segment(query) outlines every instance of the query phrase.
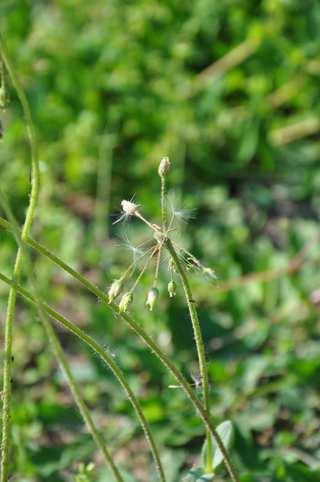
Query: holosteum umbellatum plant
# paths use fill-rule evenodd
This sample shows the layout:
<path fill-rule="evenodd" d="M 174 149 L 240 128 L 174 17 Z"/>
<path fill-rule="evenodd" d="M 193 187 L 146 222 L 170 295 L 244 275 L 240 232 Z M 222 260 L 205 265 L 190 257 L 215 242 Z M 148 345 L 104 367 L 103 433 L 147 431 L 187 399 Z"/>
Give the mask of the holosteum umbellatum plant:
<path fill-rule="evenodd" d="M 151 245 L 143 255 L 148 258 L 128 290 L 123 290 L 125 284 L 128 284 L 136 269 L 136 260 L 131 264 L 121 277 L 113 281 L 108 291 L 109 303 L 120 297 L 118 308 L 120 313 L 127 312 L 133 300 L 134 291 L 153 258 L 155 259 L 155 268 L 152 285 L 147 294 L 145 305 L 152 312 L 159 295 L 158 285 L 159 269 L 164 249 L 169 253 L 169 265 L 170 279 L 168 283 L 168 293 L 171 298 L 176 295 L 177 284 L 174 279 L 177 274 L 182 286 L 192 325 L 197 352 L 200 375 L 200 380 L 196 383 L 202 387 L 202 399 L 206 413 L 210 418 L 210 389 L 205 351 L 196 304 L 189 282 L 187 272 L 195 269 L 210 277 L 215 278 L 214 271 L 210 268 L 206 267 L 192 254 L 170 238 L 170 232 L 175 230 L 174 225 L 174 212 L 169 216 L 167 204 L 167 192 L 166 179 L 171 167 L 171 163 L 168 157 L 164 157 L 160 162 L 158 169 L 161 185 L 161 225 L 157 224 L 147 219 L 141 212 L 140 206 L 132 201 L 125 200 L 121 201 L 122 214 L 114 224 L 131 217 L 135 217 L 148 226 L 154 237 L 149 241 Z M 219 445 L 222 441 L 219 432 L 213 438 L 210 429 L 206 428 L 206 438 L 202 453 L 202 467 L 194 472 L 196 479 L 200 474 L 208 480 L 213 480 L 214 474 L 217 464 L 217 459 L 221 462 Z M 223 437 L 229 444 L 232 432 L 231 422 L 227 421 L 221 425 Z M 226 452 L 225 457 L 229 457 Z M 171 218 L 168 224 L 169 217 Z"/>
<path fill-rule="evenodd" d="M 190 472 L 190 480 L 212 480 L 214 470 L 223 459 L 232 481 L 237 482 L 238 478 L 227 451 L 231 430 L 231 422 L 225 421 L 216 430 L 212 423 L 209 408 L 204 400 L 198 398 L 197 393 L 171 360 L 141 326 L 126 312 L 132 300 L 134 285 L 122 297 L 118 307 L 114 300 L 122 290 L 128 275 L 134 271 L 133 267 L 129 267 L 127 275 L 117 283 L 113 283 L 108 294 L 93 284 L 81 274 L 68 265 L 60 258 L 30 236 L 31 221 L 34 215 L 39 187 L 39 178 L 37 145 L 28 101 L 19 83 L 1 40 L 1 55 L 13 84 L 23 105 L 32 153 L 32 193 L 27 213 L 28 229 L 18 229 L 9 213 L 5 210 L 10 222 L 0 217 L 0 227 L 7 230 L 17 238 L 20 255 L 20 270 L 26 264 L 27 258 L 25 250 L 30 247 L 68 273 L 101 301 L 109 309 L 123 320 L 158 358 L 175 379 L 195 408 L 206 427 L 207 439 L 203 452 L 203 467 Z M 18 294 L 37 309 L 39 315 L 43 322 L 56 358 L 64 370 L 68 369 L 67 362 L 57 338 L 52 331 L 48 331 L 48 316 L 78 338 L 95 352 L 112 372 L 121 384 L 134 408 L 144 430 L 156 463 L 157 471 L 160 480 L 166 480 L 160 459 L 159 450 L 156 446 L 148 424 L 145 419 L 139 403 L 129 386 L 123 373 L 111 355 L 96 341 L 71 321 L 41 300 L 37 290 L 28 291 L 19 284 L 19 276 L 14 275 L 12 280 L 0 272 L 0 279 L 10 286 L 9 306 L 12 310 L 5 323 L 4 389 L 3 393 L 1 463 L 1 482 L 8 482 L 9 475 L 11 380 L 12 327 L 16 294 Z M 168 285 L 169 296 L 175 296 L 176 286 L 173 278 L 176 272 L 181 279 L 193 323 L 199 324 L 184 265 L 188 268 L 194 267 L 211 276 L 211 270 L 202 266 L 192 254 L 180 248 L 169 238 L 172 227 L 172 219 L 167 225 L 166 190 L 166 177 L 170 164 L 166 157 L 160 164 L 162 220 L 161 226 L 152 223 L 143 217 L 136 203 L 126 201 L 122 203 L 123 217 L 134 216 L 146 223 L 153 232 L 155 244 L 150 248 L 150 255 L 157 260 L 153 285 L 148 294 L 146 303 L 149 309 L 153 309 L 158 295 L 157 282 L 161 257 L 163 249 L 167 249 L 171 257 L 171 278 Z M 97 440 L 98 433 L 95 426 L 90 427 L 89 413 L 81 408 L 81 394 L 72 388 L 72 374 L 68 382 L 82 416 L 102 452 L 106 450 L 103 439 Z M 114 466 L 112 471 L 115 480 L 122 480 L 118 468 Z M 201 359 L 200 368 L 206 371 L 205 359 Z M 198 342 L 202 343 L 200 330 L 198 328 Z M 204 378 L 201 374 L 201 384 L 204 392 Z M 136 284 L 147 268 L 145 265 Z M 211 463 L 212 471 L 208 472 Z M 30 218 L 30 204 L 32 209 Z"/>

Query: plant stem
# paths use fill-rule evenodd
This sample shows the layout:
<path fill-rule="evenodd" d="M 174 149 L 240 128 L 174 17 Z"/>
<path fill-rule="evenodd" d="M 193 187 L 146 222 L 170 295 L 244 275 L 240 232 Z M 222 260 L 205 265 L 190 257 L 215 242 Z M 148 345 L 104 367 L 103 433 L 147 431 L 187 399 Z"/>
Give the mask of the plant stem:
<path fill-rule="evenodd" d="M 202 387 L 203 401 L 206 412 L 210 418 L 210 405 L 209 384 L 206 360 L 204 345 L 201 330 L 200 324 L 195 303 L 187 276 L 181 262 L 173 245 L 169 238 L 166 239 L 165 245 L 173 260 L 178 273 L 179 273 L 183 288 L 192 324 L 198 357 L 200 372 Z M 206 451 L 206 465 L 204 468 L 206 473 L 213 473 L 213 451 L 211 434 L 209 430 L 207 430 L 206 437 L 207 442 Z"/>
<path fill-rule="evenodd" d="M 119 470 L 114 462 L 112 457 L 107 448 L 104 441 L 99 432 L 83 399 L 80 391 L 71 371 L 70 367 L 58 338 L 45 312 L 40 305 L 38 300 L 36 300 L 38 304 L 38 312 L 45 329 L 53 352 L 67 381 L 68 386 L 77 405 L 81 415 L 87 426 L 96 444 L 101 451 L 105 461 L 112 471 L 114 478 L 117 482 L 124 482 Z"/>
<path fill-rule="evenodd" d="M 28 301 L 33 305 L 37 306 L 51 317 L 57 321 L 68 331 L 79 338 L 84 343 L 90 347 L 102 360 L 112 372 L 123 388 L 139 419 L 147 440 L 150 446 L 152 454 L 154 458 L 159 477 L 162 482 L 166 482 L 166 480 L 159 455 L 159 453 L 155 443 L 147 421 L 144 415 L 139 402 L 130 387 L 123 372 L 114 360 L 112 356 L 107 353 L 102 346 L 83 330 L 45 303 L 35 299 L 30 292 L 23 288 L 13 280 L 0 273 L 0 279 L 12 287 Z"/>
<path fill-rule="evenodd" d="M 109 466 L 117 482 L 124 482 L 122 477 L 109 452 L 102 437 L 101 437 L 95 424 L 83 399 L 79 388 L 75 380 L 59 340 L 49 320 L 47 315 L 41 308 L 39 302 L 39 297 L 36 288 L 32 269 L 30 265 L 30 260 L 28 254 L 25 249 L 24 254 L 24 260 L 28 270 L 29 278 L 31 278 L 32 290 L 32 294 L 34 298 L 38 303 L 37 308 L 38 313 L 45 330 L 53 353 L 58 362 L 59 366 L 65 377 L 72 395 L 82 417 L 90 433 L 98 448 L 101 450 L 103 458 L 107 466 Z M 12 211 L 6 195 L 0 190 L 0 204 L 14 228 L 14 236 L 19 248 L 23 249 L 22 241 L 19 236 L 19 227 Z"/>
<path fill-rule="evenodd" d="M 114 302 L 109 304 L 108 297 L 105 293 L 87 279 L 80 273 L 75 270 L 41 244 L 29 237 L 25 242 L 35 249 L 39 253 L 48 258 L 54 263 L 68 273 L 87 289 L 97 297 L 115 314 L 120 316 L 141 339 L 146 345 L 158 358 L 173 376 L 182 388 L 199 414 L 203 422 L 210 431 L 223 455 L 225 464 L 229 473 L 230 477 L 233 482 L 238 482 L 239 479 L 228 454 L 219 435 L 216 431 L 202 404 L 198 399 L 194 391 L 179 369 L 173 364 L 171 360 L 161 349 L 145 331 L 141 325 L 136 322 L 133 318 L 126 313 L 119 315 L 117 305 Z M 12 227 L 10 223 L 4 219 L 0 217 L 0 227 L 12 231 Z"/>
<path fill-rule="evenodd" d="M 161 183 L 161 207 L 162 227 L 162 231 L 166 233 L 167 225 L 167 219 L 166 200 L 166 180 L 165 175 L 161 175 L 160 177 Z"/>
<path fill-rule="evenodd" d="M 9 463 L 10 431 L 11 427 L 10 418 L 11 396 L 12 346 L 12 327 L 15 314 L 16 298 L 16 290 L 12 286 L 9 292 L 6 315 L 4 323 L 5 330 L 4 337 L 3 393 L 2 420 L 1 466 L 1 482 L 7 482 L 9 477 Z M 22 229 L 21 236 L 22 241 L 25 241 L 29 234 L 34 216 L 38 198 L 40 182 L 38 156 L 37 142 L 30 109 L 27 98 L 19 81 L 9 58 L 1 34 L 0 37 L 0 53 L 3 61 L 22 106 L 26 122 L 26 127 L 31 149 L 31 190 L 29 203 L 24 224 Z M 22 266 L 23 254 L 21 248 L 18 248 L 14 265 L 13 274 L 13 279 L 18 280 L 20 276 Z"/>

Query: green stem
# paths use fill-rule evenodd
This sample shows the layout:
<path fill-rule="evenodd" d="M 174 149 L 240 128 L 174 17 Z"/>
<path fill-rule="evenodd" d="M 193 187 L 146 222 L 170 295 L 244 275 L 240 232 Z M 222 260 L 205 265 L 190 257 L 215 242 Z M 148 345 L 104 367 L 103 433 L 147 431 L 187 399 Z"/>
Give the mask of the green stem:
<path fill-rule="evenodd" d="M 36 300 L 38 304 L 38 312 L 45 329 L 53 352 L 66 379 L 67 383 L 81 415 L 87 426 L 96 444 L 101 451 L 104 459 L 106 463 L 110 468 L 114 476 L 114 479 L 118 482 L 124 482 L 119 470 L 115 464 L 112 457 L 107 448 L 103 439 L 100 434 L 82 397 L 81 393 L 72 373 L 58 338 L 50 322 L 47 318 L 46 313 L 41 308 L 38 300 Z"/>
<path fill-rule="evenodd" d="M 220 437 L 207 414 L 202 404 L 198 399 L 194 391 L 179 369 L 173 364 L 171 360 L 161 349 L 145 331 L 142 326 L 138 323 L 126 313 L 118 314 L 118 306 L 114 303 L 109 303 L 107 295 L 83 276 L 46 248 L 32 238 L 28 238 L 25 242 L 35 249 L 39 253 L 48 258 L 54 263 L 68 273 L 87 289 L 103 302 L 114 314 L 119 315 L 142 340 L 157 357 L 173 376 L 184 391 L 199 414 L 203 422 L 210 431 L 223 455 L 225 464 L 229 473 L 230 477 L 233 482 L 238 482 L 238 477 L 232 463 Z M 0 227 L 12 231 L 12 226 L 4 219 L 0 217 Z"/>
<path fill-rule="evenodd" d="M 107 353 L 100 344 L 95 341 L 90 335 L 86 334 L 83 330 L 45 303 L 38 301 L 32 296 L 30 292 L 23 288 L 13 280 L 0 273 L 0 279 L 4 282 L 12 287 L 30 303 L 41 308 L 44 312 L 57 321 L 68 331 L 79 338 L 84 343 L 90 347 L 102 360 L 112 372 L 123 388 L 139 419 L 154 458 L 160 481 L 166 482 L 166 480 L 157 448 L 150 430 L 149 425 L 144 415 L 139 402 L 128 384 L 125 376 L 121 369 L 114 360 L 112 356 Z"/>
<path fill-rule="evenodd" d="M 173 260 L 178 273 L 179 273 L 183 288 L 192 324 L 195 341 L 197 350 L 202 386 L 203 399 L 205 410 L 210 418 L 210 403 L 209 384 L 207 366 L 204 346 L 200 324 L 195 303 L 187 276 L 181 262 L 180 261 L 176 251 L 171 241 L 167 238 L 165 245 Z M 211 434 L 209 430 L 207 430 L 206 438 L 207 442 L 206 451 L 206 465 L 204 468 L 207 473 L 212 473 L 214 468 L 213 465 L 213 451 Z"/>
<path fill-rule="evenodd" d="M 12 347 L 12 327 L 15 314 L 16 298 L 16 290 L 12 286 L 9 292 L 6 315 L 4 323 L 4 349 L 3 384 L 2 429 L 1 458 L 1 482 L 7 482 L 9 477 L 9 463 L 10 433 L 11 426 L 10 419 L 11 395 Z M 4 64 L 8 72 L 13 85 L 15 88 L 23 109 L 26 122 L 27 131 L 31 148 L 31 162 L 32 166 L 31 177 L 31 189 L 30 198 L 25 220 L 20 237 L 23 241 L 28 237 L 34 216 L 38 198 L 40 182 L 37 143 L 32 119 L 31 112 L 27 98 L 19 81 L 9 58 L 1 34 L 0 36 L 0 53 Z M 13 278 L 18 280 L 21 272 L 23 255 L 21 248 L 19 248 L 16 255 L 13 272 Z"/>
<path fill-rule="evenodd" d="M 30 260 L 27 252 L 24 250 L 24 259 L 27 266 L 32 285 L 32 293 L 38 304 L 38 313 L 41 321 L 47 334 L 50 345 L 53 352 L 66 379 L 67 383 L 81 415 L 90 433 L 98 448 L 101 450 L 103 458 L 107 466 L 109 466 L 117 482 L 124 482 L 122 477 L 109 452 L 105 444 L 103 439 L 100 435 L 97 428 L 83 399 L 79 388 L 75 380 L 58 338 L 46 314 L 41 308 L 39 304 L 39 297 L 35 288 L 34 278 L 32 274 L 33 270 L 30 266 Z M 10 205 L 6 196 L 0 188 L 0 204 L 14 228 L 14 234 L 18 247 L 23 248 L 22 242 L 19 236 L 19 227 L 11 209 Z"/>
<path fill-rule="evenodd" d="M 162 231 L 166 233 L 167 225 L 167 219 L 166 200 L 166 194 L 167 196 L 166 189 L 166 182 L 165 175 L 161 175 L 160 177 L 161 183 L 161 207 L 162 227 Z"/>

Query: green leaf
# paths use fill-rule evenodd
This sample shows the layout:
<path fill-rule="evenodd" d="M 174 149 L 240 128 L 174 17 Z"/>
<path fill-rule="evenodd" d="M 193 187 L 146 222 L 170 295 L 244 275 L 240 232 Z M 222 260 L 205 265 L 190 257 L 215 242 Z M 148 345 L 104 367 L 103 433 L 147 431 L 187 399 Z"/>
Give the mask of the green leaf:
<path fill-rule="evenodd" d="M 224 446 L 228 450 L 231 446 L 233 435 L 233 426 L 231 421 L 226 420 L 217 427 L 217 431 L 220 436 Z M 223 460 L 223 455 L 218 446 L 217 445 L 215 440 L 213 440 L 213 466 L 215 470 Z"/>
<path fill-rule="evenodd" d="M 233 434 L 233 426 L 231 421 L 227 420 L 219 425 L 216 430 L 220 437 L 223 444 L 227 450 L 230 448 L 232 442 Z M 212 442 L 213 450 L 213 466 L 214 470 L 220 465 L 223 460 L 223 455 L 218 446 L 215 440 L 213 438 Z M 207 445 L 206 441 L 203 446 L 202 453 L 202 463 L 205 467 Z"/>
<path fill-rule="evenodd" d="M 208 482 L 213 480 L 214 474 L 205 474 L 201 468 L 194 468 L 189 471 L 187 476 L 184 480 L 184 482 L 203 482 L 207 481 Z"/>

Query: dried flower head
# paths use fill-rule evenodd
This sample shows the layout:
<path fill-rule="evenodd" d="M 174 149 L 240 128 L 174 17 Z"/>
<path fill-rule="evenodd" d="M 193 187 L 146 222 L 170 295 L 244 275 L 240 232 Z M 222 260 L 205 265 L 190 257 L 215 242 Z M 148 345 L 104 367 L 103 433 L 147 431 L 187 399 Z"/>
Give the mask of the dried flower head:
<path fill-rule="evenodd" d="M 138 205 L 131 201 L 123 200 L 121 202 L 122 212 L 128 216 L 132 216 L 136 214 L 138 207 Z"/>
<path fill-rule="evenodd" d="M 159 292 L 157 288 L 156 287 L 152 287 L 149 291 L 147 296 L 146 305 L 149 309 L 151 311 L 152 311 L 156 301 L 159 294 Z"/>
<path fill-rule="evenodd" d="M 125 313 L 132 302 L 133 300 L 133 296 L 132 292 L 128 292 L 124 294 L 121 299 L 118 306 L 120 314 L 121 313 Z"/>
<path fill-rule="evenodd" d="M 120 222 L 124 219 L 127 219 L 128 217 L 136 215 L 138 212 L 138 208 L 139 206 L 131 200 L 131 201 L 126 200 L 122 200 L 121 203 L 122 212 L 121 216 L 112 224 L 116 224 Z"/>
<path fill-rule="evenodd" d="M 119 294 L 121 290 L 122 286 L 122 280 L 120 279 L 113 281 L 108 291 L 108 298 L 110 304 Z"/>
<path fill-rule="evenodd" d="M 169 157 L 163 157 L 160 162 L 159 166 L 158 171 L 159 176 L 162 177 L 166 175 L 169 170 L 171 166 L 171 161 L 170 163 Z"/>

